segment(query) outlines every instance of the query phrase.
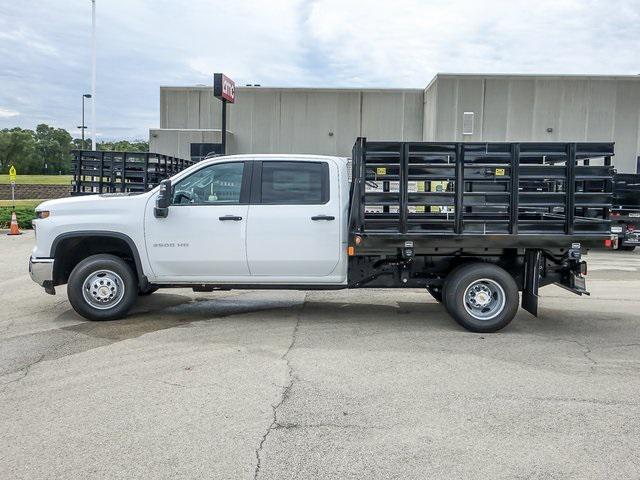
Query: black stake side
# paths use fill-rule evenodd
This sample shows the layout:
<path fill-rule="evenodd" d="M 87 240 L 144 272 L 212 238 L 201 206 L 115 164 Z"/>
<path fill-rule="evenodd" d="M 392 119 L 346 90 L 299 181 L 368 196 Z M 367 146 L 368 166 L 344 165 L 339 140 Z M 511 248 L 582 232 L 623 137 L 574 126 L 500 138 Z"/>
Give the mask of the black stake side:
<path fill-rule="evenodd" d="M 610 225 L 605 213 L 611 208 L 611 165 L 577 165 L 587 159 L 601 164 L 602 159 L 613 155 L 613 143 L 542 143 L 416 142 L 369 142 L 360 137 L 353 149 L 353 179 L 350 215 L 351 234 L 364 234 L 363 242 L 356 248 L 357 255 L 373 255 L 394 254 L 408 240 L 413 240 L 416 252 L 429 252 L 433 249 L 496 248 L 565 248 L 578 241 L 585 247 L 599 245 L 610 236 Z M 455 207 L 454 216 L 427 209 L 419 214 L 410 215 L 407 208 L 414 196 L 428 205 L 440 199 L 440 195 L 430 193 L 409 193 L 406 165 L 409 159 L 410 180 L 450 179 L 447 204 Z M 358 190 L 369 177 L 381 181 L 399 180 L 400 189 L 396 198 L 384 185 L 383 192 Z M 386 172 L 381 180 L 367 168 L 384 167 L 392 169 L 400 167 L 397 174 Z M 366 202 L 371 206 L 383 205 L 384 210 L 363 214 Z M 396 202 L 399 208 L 397 217 L 387 209 Z M 577 181 L 583 182 L 590 181 L 589 188 L 578 189 Z M 504 178 L 506 168 L 510 170 L 509 178 Z"/>
<path fill-rule="evenodd" d="M 576 147 L 576 143 L 569 143 L 567 146 L 566 165 L 567 179 L 566 189 L 565 220 L 565 232 L 568 236 L 573 234 L 575 216 L 575 187 Z"/>
<path fill-rule="evenodd" d="M 115 193 L 116 189 L 115 183 L 116 181 L 115 166 L 115 155 L 110 155 L 110 180 L 109 193 Z M 103 151 L 103 155 L 104 157 L 104 153 Z"/>
<path fill-rule="evenodd" d="M 455 225 L 454 230 L 457 235 L 461 235 L 463 232 L 463 204 L 464 182 L 464 145 L 461 143 L 457 143 L 455 147 L 455 216 Z"/>
<path fill-rule="evenodd" d="M 147 191 L 149 182 L 148 183 L 149 171 L 149 152 L 145 152 L 144 157 L 144 175 L 143 179 L 144 187 L 144 191 Z"/>
<path fill-rule="evenodd" d="M 364 229 L 365 215 L 365 182 L 364 180 L 366 172 L 366 139 L 361 138 L 359 143 L 359 147 L 360 155 L 359 153 L 360 160 L 358 168 L 359 182 L 358 186 L 360 198 L 358 215 L 359 219 L 359 227 L 361 231 Z"/>
<path fill-rule="evenodd" d="M 124 152 L 122 158 L 121 180 L 120 188 L 120 192 L 125 192 L 125 185 L 127 174 L 127 169 L 126 164 L 127 158 L 127 154 L 128 153 Z"/>
<path fill-rule="evenodd" d="M 351 201 L 349 211 L 350 225 L 349 223 L 350 232 L 359 233 L 360 223 L 359 213 L 356 210 L 359 206 L 361 202 L 355 200 L 359 194 L 359 188 L 358 188 L 360 176 L 358 169 L 360 162 L 360 154 L 359 150 L 360 146 L 360 139 L 358 138 L 354 144 L 352 151 L 351 176 L 350 197 Z"/>
<path fill-rule="evenodd" d="M 103 188 L 104 168 L 104 151 L 102 151 L 100 157 L 99 178 L 99 185 L 98 189 L 100 194 L 104 193 L 103 192 Z"/>
<path fill-rule="evenodd" d="M 518 234 L 519 195 L 519 175 L 520 153 L 520 143 L 515 143 L 511 145 L 511 165 L 510 169 L 511 183 L 511 193 L 510 216 L 510 233 L 516 235 Z"/>
<path fill-rule="evenodd" d="M 408 216 L 409 202 L 408 187 L 409 165 L 409 160 L 410 144 L 406 143 L 402 143 L 399 150 L 400 156 L 399 182 L 400 202 L 400 207 L 399 211 L 400 217 L 400 232 L 405 234 L 408 230 Z"/>
<path fill-rule="evenodd" d="M 81 177 L 82 163 L 83 151 L 79 151 L 75 156 L 77 160 L 77 165 L 75 170 L 75 179 L 74 179 L 76 183 L 76 192 L 79 193 L 81 192 L 81 182 L 82 184 Z"/>

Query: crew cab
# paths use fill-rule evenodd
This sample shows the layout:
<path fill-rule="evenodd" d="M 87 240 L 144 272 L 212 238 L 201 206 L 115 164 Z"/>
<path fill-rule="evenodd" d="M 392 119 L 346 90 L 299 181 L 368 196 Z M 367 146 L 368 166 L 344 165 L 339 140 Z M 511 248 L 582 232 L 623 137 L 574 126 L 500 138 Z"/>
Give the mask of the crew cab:
<path fill-rule="evenodd" d="M 520 290 L 524 309 L 537 314 L 538 288 L 553 282 L 580 295 L 587 293 L 585 284 L 586 264 L 580 257 L 589 246 L 601 246 L 610 239 L 608 214 L 612 169 L 610 165 L 594 166 L 593 158 L 611 158 L 612 144 L 482 144 L 407 142 L 369 142 L 359 137 L 351 160 L 332 156 L 298 155 L 234 155 L 208 159 L 189 167 L 146 193 L 131 195 L 106 194 L 47 201 L 37 207 L 36 242 L 28 265 L 32 279 L 53 295 L 57 286 L 66 284 L 69 301 L 77 313 L 92 321 L 123 318 L 139 296 L 162 288 L 189 287 L 197 291 L 256 289 L 422 288 L 432 294 L 463 327 L 476 332 L 493 332 L 507 325 L 517 313 Z M 533 194 L 520 189 L 520 179 L 535 177 L 565 178 L 566 192 Z M 576 181 L 602 182 L 602 193 L 577 194 Z M 551 213 L 531 212 L 531 206 L 544 206 Z"/>

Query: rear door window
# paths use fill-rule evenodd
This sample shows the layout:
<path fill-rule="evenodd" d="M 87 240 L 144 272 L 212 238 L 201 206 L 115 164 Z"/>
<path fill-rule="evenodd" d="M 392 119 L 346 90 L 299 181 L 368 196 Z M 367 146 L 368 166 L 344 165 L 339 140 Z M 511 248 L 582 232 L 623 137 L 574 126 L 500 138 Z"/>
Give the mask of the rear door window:
<path fill-rule="evenodd" d="M 324 162 L 269 161 L 262 162 L 260 203 L 265 204 L 292 205 L 319 204 L 327 203 L 329 199 L 329 185 L 328 164 Z"/>

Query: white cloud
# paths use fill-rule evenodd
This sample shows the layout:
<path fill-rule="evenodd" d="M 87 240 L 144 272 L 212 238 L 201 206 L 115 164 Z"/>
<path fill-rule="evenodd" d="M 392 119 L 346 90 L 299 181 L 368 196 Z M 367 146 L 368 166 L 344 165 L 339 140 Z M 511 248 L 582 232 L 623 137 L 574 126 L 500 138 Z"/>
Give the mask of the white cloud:
<path fill-rule="evenodd" d="M 14 117 L 19 115 L 19 112 L 14 110 L 4 108 L 0 107 L 0 118 L 7 118 Z"/>
<path fill-rule="evenodd" d="M 640 47 L 636 26 L 640 20 L 640 3 L 614 0 L 539 0 L 535 2 L 506 0 L 481 1 L 471 0 L 397 0 L 385 8 L 376 8 L 366 1 L 316 0 L 313 5 L 309 23 L 310 32 L 336 65 L 341 66 L 341 78 L 353 76 L 368 79 L 368 83 L 401 86 L 424 86 L 436 72 L 551 73 L 635 73 L 637 68 L 634 60 Z"/>
<path fill-rule="evenodd" d="M 97 0 L 98 53 L 97 126 L 104 136 L 145 138 L 150 127 L 158 126 L 159 85 L 211 84 L 213 71 L 224 71 L 239 83 L 292 86 L 334 86 L 425 87 L 436 72 L 523 73 L 573 73 L 640 74 L 637 62 L 640 43 L 636 25 L 640 24 L 640 1 L 608 0 L 394 0 L 280 0 L 264 1 L 192 0 L 183 3 L 170 0 Z M 6 112 L 20 112 L 19 117 L 0 114 L 0 127 L 16 125 L 32 128 L 39 122 L 56 123 L 73 132 L 80 121 L 81 95 L 90 89 L 90 2 L 83 0 L 41 0 L 20 2 L 0 0 L 0 104 Z"/>

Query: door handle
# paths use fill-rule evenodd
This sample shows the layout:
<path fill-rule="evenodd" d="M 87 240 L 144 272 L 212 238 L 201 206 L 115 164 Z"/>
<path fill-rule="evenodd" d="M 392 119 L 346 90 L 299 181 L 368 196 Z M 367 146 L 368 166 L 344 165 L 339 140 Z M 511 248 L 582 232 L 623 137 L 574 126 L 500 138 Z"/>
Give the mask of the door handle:
<path fill-rule="evenodd" d="M 222 221 L 241 221 L 242 219 L 242 217 L 240 216 L 228 215 L 224 216 L 219 217 L 219 220 Z"/>
<path fill-rule="evenodd" d="M 316 221 L 322 220 L 329 221 L 335 220 L 335 218 L 334 216 L 324 215 L 319 215 L 311 217 L 311 220 Z"/>

